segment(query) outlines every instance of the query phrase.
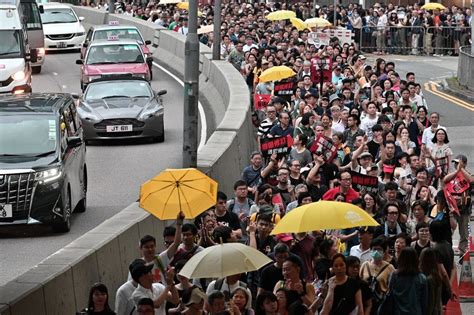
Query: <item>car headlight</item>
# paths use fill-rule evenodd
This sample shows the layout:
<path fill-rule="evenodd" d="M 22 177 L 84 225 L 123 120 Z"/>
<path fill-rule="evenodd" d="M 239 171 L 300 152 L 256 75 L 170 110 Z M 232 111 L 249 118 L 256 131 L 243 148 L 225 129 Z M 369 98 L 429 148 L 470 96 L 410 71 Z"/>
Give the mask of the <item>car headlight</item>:
<path fill-rule="evenodd" d="M 62 172 L 59 167 L 55 167 L 57 168 L 46 169 L 48 170 L 40 171 L 35 173 L 35 180 L 39 181 L 43 183 L 46 183 L 54 181 L 60 178 L 62 174 Z"/>
<path fill-rule="evenodd" d="M 158 116 L 162 114 L 163 112 L 162 108 L 156 106 L 149 109 L 147 109 L 142 112 L 137 119 L 141 121 L 144 121 L 154 116 Z"/>
<path fill-rule="evenodd" d="M 12 75 L 12 77 L 15 81 L 19 81 L 23 80 L 26 76 L 24 71 L 22 70 L 23 71 L 19 71 Z"/>
<path fill-rule="evenodd" d="M 102 77 L 100 76 L 88 76 L 88 82 L 90 82 L 94 80 L 99 79 Z"/>
<path fill-rule="evenodd" d="M 81 36 L 85 35 L 85 32 L 79 32 L 74 35 L 76 36 Z"/>

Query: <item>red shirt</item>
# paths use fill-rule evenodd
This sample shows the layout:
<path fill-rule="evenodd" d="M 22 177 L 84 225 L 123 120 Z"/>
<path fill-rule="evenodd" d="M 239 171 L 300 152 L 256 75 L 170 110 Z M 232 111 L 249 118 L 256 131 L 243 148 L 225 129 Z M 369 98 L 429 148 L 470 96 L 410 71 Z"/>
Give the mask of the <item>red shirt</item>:
<path fill-rule="evenodd" d="M 329 190 L 323 195 L 322 199 L 325 200 L 333 200 L 336 198 L 334 198 L 336 194 L 341 192 L 340 190 L 340 186 Z M 351 202 L 355 199 L 359 198 L 359 193 L 352 188 L 349 188 L 349 189 L 345 195 L 345 202 L 351 203 L 349 202 Z"/>

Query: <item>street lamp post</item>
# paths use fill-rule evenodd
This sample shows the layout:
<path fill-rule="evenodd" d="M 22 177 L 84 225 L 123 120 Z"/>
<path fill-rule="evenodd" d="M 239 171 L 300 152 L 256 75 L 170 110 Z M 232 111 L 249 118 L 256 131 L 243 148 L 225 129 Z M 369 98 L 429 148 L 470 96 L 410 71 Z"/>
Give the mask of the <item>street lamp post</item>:
<path fill-rule="evenodd" d="M 184 83 L 183 138 L 183 167 L 188 168 L 193 167 L 197 167 L 197 154 L 198 140 L 197 129 L 198 121 L 199 65 L 199 41 L 197 33 L 197 18 L 198 4 L 197 0 L 189 0 L 189 19 L 188 32 L 185 43 Z"/>
<path fill-rule="evenodd" d="M 214 5 L 214 18 L 213 39 L 213 46 L 212 59 L 215 60 L 219 60 L 220 58 L 221 35 L 221 0 L 215 0 Z"/>

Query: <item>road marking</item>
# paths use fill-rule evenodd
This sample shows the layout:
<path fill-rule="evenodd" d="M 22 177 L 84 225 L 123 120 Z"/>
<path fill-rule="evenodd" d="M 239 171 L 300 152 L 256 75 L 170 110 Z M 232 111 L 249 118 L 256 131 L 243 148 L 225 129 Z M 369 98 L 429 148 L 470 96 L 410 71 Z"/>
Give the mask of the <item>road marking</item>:
<path fill-rule="evenodd" d="M 207 123 L 204 109 L 200 101 L 198 101 L 198 108 L 200 116 L 201 124 L 201 134 L 199 143 L 198 148 L 198 150 L 201 150 L 205 143 L 207 138 Z M 184 87 L 184 82 L 179 78 L 169 71 L 155 62 L 153 62 L 153 65 L 161 70 L 167 74 Z"/>
<path fill-rule="evenodd" d="M 428 82 L 424 84 L 424 86 L 425 90 L 433 94 L 450 102 L 456 105 L 466 109 L 470 111 L 474 112 L 474 105 L 471 104 L 464 101 L 460 99 L 447 94 L 439 91 L 435 85 L 435 84 L 431 83 L 431 88 L 429 83 Z"/>

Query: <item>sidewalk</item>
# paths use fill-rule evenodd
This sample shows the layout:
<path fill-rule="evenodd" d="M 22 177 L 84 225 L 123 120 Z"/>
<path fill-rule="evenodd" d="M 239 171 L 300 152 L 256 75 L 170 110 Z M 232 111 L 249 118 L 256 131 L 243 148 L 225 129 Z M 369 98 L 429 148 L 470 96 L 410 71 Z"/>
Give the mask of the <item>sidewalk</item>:
<path fill-rule="evenodd" d="M 448 78 L 442 80 L 441 85 L 442 85 L 444 90 L 452 95 L 463 99 L 474 104 L 474 91 L 470 90 L 463 86 L 459 84 L 459 83 L 456 78 Z"/>

